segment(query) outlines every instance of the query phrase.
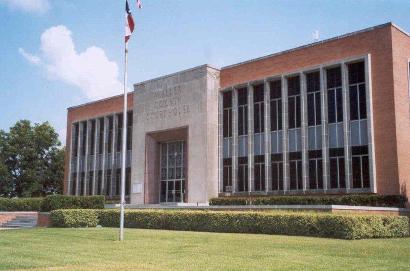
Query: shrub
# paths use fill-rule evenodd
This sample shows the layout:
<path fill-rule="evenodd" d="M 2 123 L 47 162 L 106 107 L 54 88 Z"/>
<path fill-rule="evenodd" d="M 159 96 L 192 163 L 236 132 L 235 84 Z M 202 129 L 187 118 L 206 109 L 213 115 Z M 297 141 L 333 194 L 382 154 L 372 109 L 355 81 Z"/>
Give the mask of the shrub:
<path fill-rule="evenodd" d="M 43 200 L 43 198 L 0 198 L 0 211 L 40 211 Z"/>
<path fill-rule="evenodd" d="M 105 200 L 104 196 L 76 196 L 54 195 L 50 195 L 43 198 L 0 198 L 0 211 L 49 211 L 59 209 L 104 209 Z"/>
<path fill-rule="evenodd" d="M 192 210 L 188 211 L 168 210 L 126 210 L 125 215 L 125 227 L 132 228 L 160 229 L 173 230 L 242 233 L 282 234 L 287 235 L 309 236 L 326 237 L 348 239 L 403 237 L 409 235 L 409 221 L 408 217 L 394 216 L 366 215 L 306 213 L 266 212 L 242 211 L 214 211 Z M 88 226 L 94 225 L 94 217 L 97 217 L 98 224 L 107 227 L 119 227 L 119 210 L 109 209 L 111 210 L 60 210 L 52 212 L 52 222 L 54 226 L 71 227 L 80 225 L 79 220 L 83 214 L 86 218 L 80 222 Z M 84 220 L 93 222 L 86 224 Z"/>
<path fill-rule="evenodd" d="M 97 226 L 98 222 L 98 218 L 96 210 L 80 209 L 67 209 L 65 210 L 55 210 L 51 211 L 50 216 L 51 221 L 53 226 L 60 227 L 93 227 Z"/>
<path fill-rule="evenodd" d="M 404 207 L 407 200 L 404 196 L 398 195 L 382 195 L 356 194 L 356 195 L 310 196 L 270 196 L 248 197 L 226 197 L 214 198 L 210 200 L 210 205 L 342 205 L 365 206 L 394 207 Z"/>
<path fill-rule="evenodd" d="M 96 196 L 76 196 L 56 195 L 52 195 L 44 198 L 42 206 L 42 211 L 48 211 L 60 209 L 103 209 L 105 202 L 105 197 L 100 195 Z"/>

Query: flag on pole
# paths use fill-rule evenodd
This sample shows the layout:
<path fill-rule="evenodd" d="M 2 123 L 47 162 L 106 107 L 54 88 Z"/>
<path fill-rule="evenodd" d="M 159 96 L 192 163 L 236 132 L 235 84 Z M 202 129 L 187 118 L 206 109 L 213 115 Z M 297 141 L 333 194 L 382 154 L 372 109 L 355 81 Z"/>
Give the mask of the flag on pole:
<path fill-rule="evenodd" d="M 131 12 L 129 7 L 128 0 L 126 0 L 126 4 L 125 11 L 126 11 L 125 18 L 125 43 L 127 43 L 134 29 L 135 25 Z"/>
<path fill-rule="evenodd" d="M 140 10 L 142 7 L 142 5 L 141 0 L 137 0 L 137 6 Z"/>

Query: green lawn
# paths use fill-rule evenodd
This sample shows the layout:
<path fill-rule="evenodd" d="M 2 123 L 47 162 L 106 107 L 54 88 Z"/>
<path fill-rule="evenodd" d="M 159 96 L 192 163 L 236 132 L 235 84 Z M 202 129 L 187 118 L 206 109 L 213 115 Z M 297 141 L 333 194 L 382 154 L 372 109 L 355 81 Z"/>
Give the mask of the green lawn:
<path fill-rule="evenodd" d="M 365 240 L 352 241 L 317 238 L 244 234 L 207 233 L 152 230 L 126 229 L 126 242 L 116 242 L 118 230 L 108 228 L 78 229 L 64 229 L 41 228 L 24 230 L 0 230 L 0 270 L 18 270 L 22 269 L 51 270 L 214 270 L 376 270 L 410 270 L 410 238 L 399 239 Z"/>

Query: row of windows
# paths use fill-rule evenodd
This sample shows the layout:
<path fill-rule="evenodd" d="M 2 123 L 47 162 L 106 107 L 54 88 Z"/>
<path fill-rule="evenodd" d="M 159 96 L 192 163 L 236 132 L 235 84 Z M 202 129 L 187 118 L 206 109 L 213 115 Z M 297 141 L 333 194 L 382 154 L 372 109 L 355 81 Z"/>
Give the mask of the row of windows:
<path fill-rule="evenodd" d="M 79 174 L 78 195 L 92 195 L 94 190 L 94 195 L 118 196 L 120 195 L 121 181 L 121 169 L 117 169 L 116 172 L 115 178 L 116 179 L 112 180 L 112 176 L 111 170 L 107 170 L 105 173 L 104 183 L 103 180 L 103 170 L 96 171 L 95 182 L 95 188 L 94 185 L 94 171 L 90 171 L 87 175 L 83 172 Z M 131 174 L 131 168 L 126 168 L 126 185 L 125 190 L 127 196 L 130 192 Z M 74 195 L 77 188 L 77 174 L 72 172 L 71 181 L 71 194 Z"/>
<path fill-rule="evenodd" d="M 79 149 L 81 155 L 85 157 L 86 151 L 88 145 L 88 154 L 93 156 L 96 150 L 98 154 L 103 154 L 104 146 L 104 133 L 105 123 L 104 118 L 99 118 L 88 121 L 78 122 L 73 124 L 72 143 L 72 158 L 73 160 L 77 159 Z M 112 147 L 114 124 L 114 116 L 108 116 L 108 125 L 106 141 L 106 150 L 107 154 L 112 154 Z M 122 114 L 117 114 L 117 120 L 118 128 L 116 132 L 116 151 L 120 152 L 122 148 Z M 132 146 L 132 130 L 133 116 L 132 112 L 128 112 L 127 117 L 127 142 L 126 146 L 127 150 L 131 150 Z M 81 132 L 80 147 L 79 144 L 79 137 L 78 137 L 81 128 Z M 87 137 L 89 141 L 87 146 Z"/>

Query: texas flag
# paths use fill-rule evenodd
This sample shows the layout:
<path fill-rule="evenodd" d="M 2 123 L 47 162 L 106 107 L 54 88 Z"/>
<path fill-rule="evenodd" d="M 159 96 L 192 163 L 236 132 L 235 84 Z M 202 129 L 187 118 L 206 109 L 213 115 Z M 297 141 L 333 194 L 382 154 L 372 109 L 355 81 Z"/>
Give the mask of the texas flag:
<path fill-rule="evenodd" d="M 126 0 L 126 4 L 125 11 L 126 11 L 125 18 L 125 43 L 127 43 L 129 39 L 130 38 L 135 26 L 135 24 L 129 7 L 128 0 Z"/>

